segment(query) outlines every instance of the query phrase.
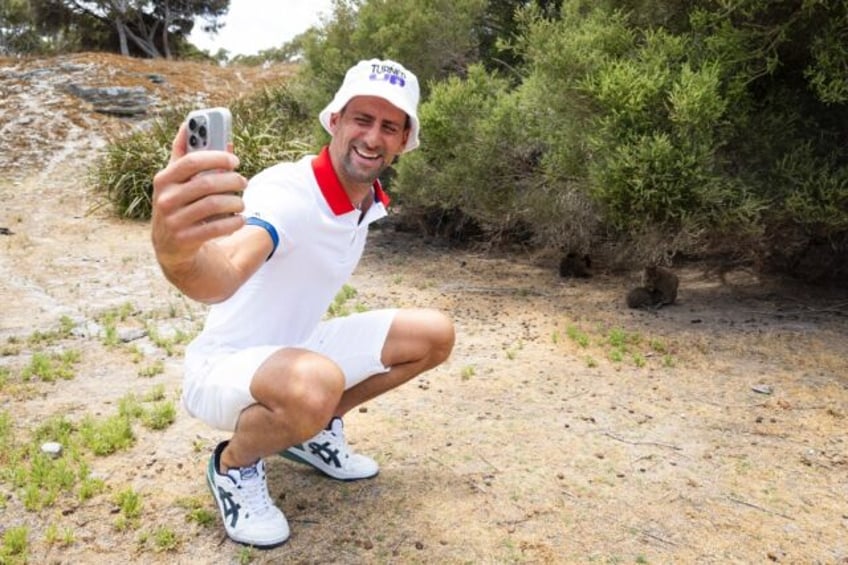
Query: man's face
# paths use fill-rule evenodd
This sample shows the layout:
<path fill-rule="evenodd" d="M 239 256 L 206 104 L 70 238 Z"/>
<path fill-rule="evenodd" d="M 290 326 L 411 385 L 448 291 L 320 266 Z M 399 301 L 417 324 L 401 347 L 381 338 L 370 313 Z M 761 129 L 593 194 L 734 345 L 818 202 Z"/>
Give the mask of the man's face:
<path fill-rule="evenodd" d="M 330 126 L 333 136 L 329 146 L 331 157 L 343 186 L 364 185 L 371 185 L 383 170 L 391 164 L 396 156 L 402 152 L 410 132 L 406 127 L 407 117 L 404 112 L 382 98 L 369 96 L 359 96 L 351 99 L 342 111 L 330 116 Z"/>

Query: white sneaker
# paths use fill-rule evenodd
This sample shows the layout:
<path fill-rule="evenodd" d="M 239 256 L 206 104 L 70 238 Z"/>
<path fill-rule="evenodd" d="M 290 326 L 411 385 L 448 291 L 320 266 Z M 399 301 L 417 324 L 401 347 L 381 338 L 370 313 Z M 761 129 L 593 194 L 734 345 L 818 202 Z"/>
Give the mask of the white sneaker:
<path fill-rule="evenodd" d="M 228 442 L 222 442 L 216 448 L 209 461 L 207 472 L 207 481 L 221 513 L 227 535 L 235 542 L 261 549 L 269 549 L 283 544 L 288 540 L 290 533 L 289 526 L 283 513 L 275 506 L 268 493 L 264 463 L 261 459 L 252 466 L 230 469 L 224 476 L 218 472 L 221 453 Z"/>
<path fill-rule="evenodd" d="M 302 444 L 297 444 L 280 453 L 284 458 L 307 464 L 335 479 L 350 481 L 375 477 L 379 471 L 379 466 L 374 460 L 366 456 L 351 452 L 345 440 L 343 422 L 341 418 L 334 417 L 326 429 L 322 430 L 313 438 Z"/>

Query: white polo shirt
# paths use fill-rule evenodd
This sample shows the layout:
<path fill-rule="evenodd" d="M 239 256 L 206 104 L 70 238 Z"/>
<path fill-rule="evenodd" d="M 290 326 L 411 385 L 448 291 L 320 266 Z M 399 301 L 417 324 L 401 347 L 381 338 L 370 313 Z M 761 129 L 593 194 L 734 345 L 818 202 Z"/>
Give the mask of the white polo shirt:
<path fill-rule="evenodd" d="M 268 260 L 232 297 L 211 307 L 203 330 L 186 349 L 186 363 L 192 364 L 210 356 L 216 356 L 255 346 L 297 346 L 307 339 L 319 323 L 338 292 L 353 272 L 362 255 L 370 223 L 385 216 L 389 199 L 377 181 L 374 185 L 374 201 L 360 222 L 361 213 L 351 203 L 332 167 L 326 146 L 318 156 L 308 156 L 294 163 L 282 163 L 266 169 L 251 179 L 244 193 L 245 215 L 248 222 L 266 229 L 276 245 Z"/>

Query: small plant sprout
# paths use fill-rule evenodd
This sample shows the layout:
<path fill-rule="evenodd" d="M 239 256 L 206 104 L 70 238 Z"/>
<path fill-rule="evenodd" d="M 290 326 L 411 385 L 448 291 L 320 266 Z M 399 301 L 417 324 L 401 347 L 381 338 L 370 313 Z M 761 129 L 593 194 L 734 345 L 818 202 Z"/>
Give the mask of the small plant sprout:
<path fill-rule="evenodd" d="M 141 496 L 130 487 L 128 487 L 115 495 L 114 501 L 117 506 L 119 511 L 119 515 L 114 525 L 118 531 L 125 531 L 137 528 L 140 522 L 142 503 Z"/>
<path fill-rule="evenodd" d="M 569 338 L 583 348 L 588 347 L 589 343 L 589 336 L 583 331 L 573 325 L 569 325 L 566 330 L 566 334 Z"/>
<path fill-rule="evenodd" d="M 153 538 L 156 551 L 161 552 L 174 550 L 178 547 L 180 542 L 179 537 L 174 530 L 166 526 L 160 526 L 154 531 Z"/>

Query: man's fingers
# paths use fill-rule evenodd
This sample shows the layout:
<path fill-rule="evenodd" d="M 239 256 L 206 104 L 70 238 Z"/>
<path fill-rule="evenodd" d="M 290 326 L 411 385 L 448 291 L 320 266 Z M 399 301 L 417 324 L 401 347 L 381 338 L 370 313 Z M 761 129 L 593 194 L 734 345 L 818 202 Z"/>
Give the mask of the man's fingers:
<path fill-rule="evenodd" d="M 154 178 L 154 188 L 176 183 L 184 183 L 201 173 L 208 172 L 233 171 L 239 166 L 239 157 L 225 151 L 210 151 L 200 151 L 184 154 L 177 159 L 173 159 L 166 168 L 158 172 Z"/>
<path fill-rule="evenodd" d="M 169 182 L 170 178 L 178 176 L 170 167 L 164 171 L 160 172 L 154 180 L 154 206 L 165 214 L 175 211 L 181 207 L 211 195 L 236 193 L 244 190 L 247 184 L 247 180 L 239 174 L 234 172 L 216 172 L 208 174 L 199 174 L 186 181 L 175 184 Z"/>
<path fill-rule="evenodd" d="M 244 225 L 244 218 L 239 214 L 243 209 L 243 202 L 239 196 L 231 194 L 210 196 L 185 207 L 180 208 L 170 214 L 154 216 L 153 225 L 153 238 L 159 257 L 183 258 L 190 257 L 208 240 L 233 233 Z"/>
<path fill-rule="evenodd" d="M 173 163 L 181 157 L 186 154 L 186 123 L 181 124 L 177 134 L 172 143 L 170 160 L 169 161 L 169 165 Z"/>
<path fill-rule="evenodd" d="M 229 214 L 208 218 L 182 230 L 177 238 L 182 246 L 188 248 L 199 247 L 204 243 L 210 240 L 229 235 L 242 227 L 245 222 L 243 216 Z"/>
<path fill-rule="evenodd" d="M 239 196 L 232 194 L 218 194 L 207 196 L 179 208 L 170 215 L 168 221 L 172 230 L 179 230 L 217 218 L 240 214 L 244 209 L 243 200 Z"/>

